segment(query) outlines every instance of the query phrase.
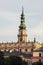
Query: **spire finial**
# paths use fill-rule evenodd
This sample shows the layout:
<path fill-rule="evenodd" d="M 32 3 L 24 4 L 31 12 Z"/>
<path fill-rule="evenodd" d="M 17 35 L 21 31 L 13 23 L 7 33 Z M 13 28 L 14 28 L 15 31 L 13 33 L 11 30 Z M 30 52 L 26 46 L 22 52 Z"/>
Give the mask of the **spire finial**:
<path fill-rule="evenodd" d="M 22 13 L 24 13 L 24 9 L 22 5 Z"/>

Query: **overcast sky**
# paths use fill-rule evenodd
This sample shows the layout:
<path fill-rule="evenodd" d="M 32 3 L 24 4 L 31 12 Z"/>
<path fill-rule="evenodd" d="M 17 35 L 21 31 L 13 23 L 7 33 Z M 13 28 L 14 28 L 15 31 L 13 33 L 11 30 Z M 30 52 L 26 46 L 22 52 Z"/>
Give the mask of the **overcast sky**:
<path fill-rule="evenodd" d="M 34 37 L 35 37 L 37 41 L 42 42 L 43 42 L 43 0 L 0 0 L 0 42 L 3 42 L 1 41 L 5 42 L 9 41 L 8 42 L 14 41 L 14 42 L 18 40 L 17 36 L 20 23 L 21 19 L 20 20 L 22 9 L 22 5 L 24 7 L 25 21 L 27 28 L 27 30 L 28 40 L 33 41 Z"/>

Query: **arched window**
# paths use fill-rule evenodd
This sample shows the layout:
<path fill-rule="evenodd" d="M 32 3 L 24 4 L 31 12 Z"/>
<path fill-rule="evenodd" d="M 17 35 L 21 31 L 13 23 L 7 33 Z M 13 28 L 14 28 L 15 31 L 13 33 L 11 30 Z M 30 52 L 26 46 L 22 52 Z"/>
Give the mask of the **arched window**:
<path fill-rule="evenodd" d="M 27 49 L 24 50 L 27 52 Z"/>
<path fill-rule="evenodd" d="M 33 51 L 33 49 L 30 50 Z"/>
<path fill-rule="evenodd" d="M 20 51 L 21 53 L 21 48 Z"/>
<path fill-rule="evenodd" d="M 15 49 L 14 50 L 15 52 Z"/>

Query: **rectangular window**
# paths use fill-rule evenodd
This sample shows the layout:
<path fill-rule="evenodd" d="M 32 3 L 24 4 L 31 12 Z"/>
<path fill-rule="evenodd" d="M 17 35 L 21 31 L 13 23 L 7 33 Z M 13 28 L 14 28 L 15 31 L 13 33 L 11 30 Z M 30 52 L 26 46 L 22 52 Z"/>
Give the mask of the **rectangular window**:
<path fill-rule="evenodd" d="M 39 57 L 41 57 L 41 53 L 39 53 Z"/>

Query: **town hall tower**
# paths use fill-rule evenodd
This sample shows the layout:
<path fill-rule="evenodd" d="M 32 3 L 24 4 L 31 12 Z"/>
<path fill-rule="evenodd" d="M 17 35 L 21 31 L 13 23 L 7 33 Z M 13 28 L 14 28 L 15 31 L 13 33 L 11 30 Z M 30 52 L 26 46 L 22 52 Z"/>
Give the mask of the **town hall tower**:
<path fill-rule="evenodd" d="M 26 29 L 25 20 L 24 13 L 24 9 L 22 8 L 21 20 L 19 28 L 18 40 L 18 42 L 22 43 L 23 41 L 24 43 L 27 42 L 27 36 Z"/>

